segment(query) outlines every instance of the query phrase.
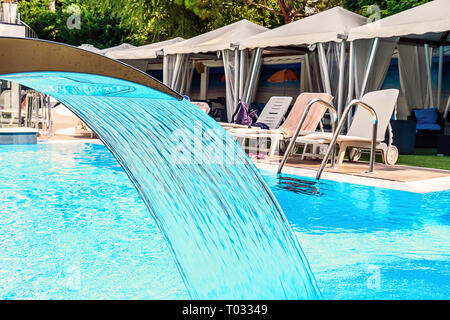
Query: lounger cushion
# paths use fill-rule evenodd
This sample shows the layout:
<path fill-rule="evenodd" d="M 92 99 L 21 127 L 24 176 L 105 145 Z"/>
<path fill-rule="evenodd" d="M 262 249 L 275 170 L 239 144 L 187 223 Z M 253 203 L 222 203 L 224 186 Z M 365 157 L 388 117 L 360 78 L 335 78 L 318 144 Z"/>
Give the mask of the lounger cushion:
<path fill-rule="evenodd" d="M 434 123 L 435 124 L 431 123 L 430 124 L 426 123 L 422 124 L 418 123 L 416 125 L 416 129 L 419 130 L 439 131 L 441 130 L 441 128 L 438 124 Z"/>
<path fill-rule="evenodd" d="M 438 109 L 436 108 L 431 108 L 427 109 L 415 109 L 414 112 L 415 117 L 417 121 L 416 129 L 419 130 L 434 130 L 438 131 L 442 130 L 438 123 Z"/>
<path fill-rule="evenodd" d="M 318 133 L 316 134 L 311 134 L 301 137 L 300 136 L 297 140 L 298 142 L 307 143 L 328 143 L 330 142 L 332 138 L 332 134 L 330 133 Z M 337 141 L 340 142 L 349 142 L 353 141 L 358 142 L 371 142 L 370 138 L 359 137 L 353 136 L 339 135 Z M 382 141 L 382 139 L 377 139 L 378 142 Z"/>
<path fill-rule="evenodd" d="M 329 103 L 333 100 L 332 96 L 326 93 L 308 93 L 304 92 L 299 95 L 295 103 L 286 120 L 279 129 L 281 130 L 286 137 L 292 137 L 303 114 L 309 101 L 315 98 L 321 99 Z M 317 103 L 309 111 L 301 130 L 304 131 L 314 132 L 327 109 L 326 107 Z"/>
<path fill-rule="evenodd" d="M 264 138 L 275 138 L 284 139 L 284 135 L 283 134 L 279 129 L 273 130 L 264 130 L 257 128 L 251 128 L 247 129 L 234 129 L 228 130 L 228 134 L 229 132 L 233 137 L 238 138 L 247 138 L 251 139 Z"/>

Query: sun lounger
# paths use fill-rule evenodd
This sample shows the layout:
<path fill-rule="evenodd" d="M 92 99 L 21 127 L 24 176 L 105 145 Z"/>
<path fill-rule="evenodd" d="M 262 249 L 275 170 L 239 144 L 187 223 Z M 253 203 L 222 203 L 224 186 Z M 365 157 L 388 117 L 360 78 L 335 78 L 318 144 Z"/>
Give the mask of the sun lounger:
<path fill-rule="evenodd" d="M 208 103 L 207 102 L 199 101 L 192 101 L 190 102 L 198 107 L 208 115 L 211 109 Z"/>
<path fill-rule="evenodd" d="M 257 140 L 266 139 L 271 141 L 269 155 L 273 156 L 280 147 L 281 143 L 291 138 L 294 134 L 309 101 L 313 99 L 320 99 L 322 103 L 329 105 L 333 99 L 331 95 L 324 93 L 301 93 L 298 97 L 285 122 L 278 129 L 270 130 L 263 130 L 255 128 L 242 128 L 232 129 L 228 131 L 231 135 L 243 145 L 245 144 L 245 139 Z M 315 132 L 327 109 L 327 107 L 317 102 L 318 106 L 310 109 L 302 126 L 300 134 L 305 134 Z"/>
<path fill-rule="evenodd" d="M 269 100 L 263 109 L 259 117 L 258 116 L 257 122 L 266 124 L 270 129 L 274 129 L 278 128 L 280 124 L 292 101 L 292 97 L 273 96 Z M 230 123 L 222 123 L 218 123 L 227 130 L 239 128 L 248 128 L 248 126 L 238 124 Z"/>
<path fill-rule="evenodd" d="M 386 164 L 395 164 L 398 157 L 398 151 L 396 147 L 392 145 L 389 146 L 384 143 L 386 131 L 395 108 L 397 101 L 399 91 L 395 89 L 389 89 L 387 90 L 376 91 L 365 94 L 361 101 L 375 112 L 378 124 L 375 149 L 382 152 L 383 160 Z M 337 160 L 337 164 L 342 164 L 347 148 L 351 148 L 351 152 L 349 156 L 351 160 L 358 160 L 354 152 L 359 152 L 358 149 L 370 149 L 372 144 L 372 140 L 374 116 L 369 112 L 353 101 L 353 105 L 358 105 L 358 106 L 347 134 L 338 136 L 336 142 L 339 146 L 339 150 Z M 308 145 L 329 145 L 334 134 L 330 133 L 315 133 L 296 138 L 296 143 Z M 342 122 L 347 120 L 343 116 L 337 128 L 342 128 Z"/>

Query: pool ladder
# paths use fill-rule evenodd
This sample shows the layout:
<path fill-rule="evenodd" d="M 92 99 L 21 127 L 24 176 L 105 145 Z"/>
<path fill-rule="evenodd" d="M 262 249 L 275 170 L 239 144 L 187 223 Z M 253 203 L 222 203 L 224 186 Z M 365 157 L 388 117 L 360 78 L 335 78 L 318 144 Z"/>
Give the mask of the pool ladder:
<path fill-rule="evenodd" d="M 335 108 L 328 103 L 320 99 L 316 98 L 310 101 L 307 105 L 300 121 L 284 155 L 278 169 L 277 173 L 280 174 L 283 168 L 295 145 L 297 137 L 300 133 L 303 124 L 309 111 L 313 105 L 317 103 L 327 107 L 327 108 L 333 116 L 334 120 L 332 123 L 332 128 L 333 136 L 315 178 L 319 181 L 331 154 L 331 167 L 335 167 L 335 150 L 338 137 L 343 127 L 346 122 L 352 108 L 356 106 L 360 106 L 367 110 L 371 113 L 373 119 L 372 134 L 372 140 L 370 154 L 369 173 L 372 173 L 374 169 L 375 154 L 378 125 L 378 118 L 374 109 L 362 101 L 356 99 L 351 101 L 344 110 L 341 119 L 338 124 L 338 116 Z"/>

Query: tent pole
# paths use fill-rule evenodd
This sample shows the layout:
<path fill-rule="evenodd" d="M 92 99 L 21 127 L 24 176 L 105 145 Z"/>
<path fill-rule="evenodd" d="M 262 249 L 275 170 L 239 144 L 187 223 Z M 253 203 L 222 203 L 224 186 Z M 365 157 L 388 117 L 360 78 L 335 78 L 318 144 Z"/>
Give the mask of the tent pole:
<path fill-rule="evenodd" d="M 431 73 L 432 53 L 432 47 L 430 51 L 430 48 L 428 44 L 424 44 L 425 56 L 427 70 L 427 72 L 428 82 L 427 80 L 428 87 L 430 106 L 430 108 L 434 107 L 434 102 L 432 88 L 432 77 Z M 430 54 L 431 52 L 431 56 Z"/>
<path fill-rule="evenodd" d="M 164 54 L 163 61 L 163 83 L 167 86 L 169 86 L 169 56 L 165 55 Z"/>
<path fill-rule="evenodd" d="M 253 65 L 255 61 L 256 51 L 255 49 L 252 53 L 250 50 L 248 52 L 250 59 L 246 64 L 246 69 L 245 67 L 244 71 L 246 75 L 245 80 L 245 85 L 243 86 L 242 99 L 243 101 L 247 102 L 246 98 L 250 83 L 250 76 Z"/>
<path fill-rule="evenodd" d="M 346 45 L 346 41 L 342 39 L 341 45 L 339 73 L 338 92 L 338 116 L 340 119 L 342 112 L 343 104 L 344 78 L 345 59 L 346 51 L 345 49 Z"/>
<path fill-rule="evenodd" d="M 209 79 L 209 68 L 208 66 L 204 66 L 203 72 L 201 73 L 200 92 L 200 98 L 201 100 L 205 100 L 207 99 L 207 95 Z"/>
<path fill-rule="evenodd" d="M 176 91 L 177 91 L 176 87 L 178 84 L 178 82 L 181 70 L 182 61 L 184 57 L 182 54 L 177 54 L 176 60 L 174 68 L 172 81 L 171 88 Z"/>
<path fill-rule="evenodd" d="M 181 83 L 179 87 L 179 93 L 184 95 L 186 94 L 185 90 L 186 82 L 188 75 L 187 73 L 189 68 L 187 66 L 187 61 L 185 62 L 183 62 L 184 67 L 182 68 L 181 73 Z"/>
<path fill-rule="evenodd" d="M 246 69 L 245 62 L 245 50 L 240 50 L 240 54 L 239 77 L 239 99 L 243 100 L 243 94 L 245 82 L 244 80 L 245 72 L 245 67 Z"/>
<path fill-rule="evenodd" d="M 439 65 L 438 82 L 437 101 L 437 105 L 440 110 L 441 105 L 442 91 L 442 87 L 443 67 L 443 58 L 444 48 L 445 47 L 441 46 L 439 48 Z"/>
<path fill-rule="evenodd" d="M 350 42 L 349 55 L 349 75 L 348 90 L 348 94 L 346 102 L 347 105 L 352 99 L 353 101 L 354 93 L 354 41 Z M 347 118 L 347 128 L 350 128 L 351 122 L 352 122 L 351 115 Z"/>
<path fill-rule="evenodd" d="M 189 70 L 186 87 L 185 89 L 185 93 L 186 95 L 190 95 L 190 93 L 192 82 L 195 65 L 193 61 L 190 62 L 190 67 L 187 69 Z"/>
<path fill-rule="evenodd" d="M 239 71 L 239 50 L 237 47 L 235 50 L 235 59 L 234 78 L 235 82 L 234 87 L 234 100 L 233 113 L 237 108 L 239 100 L 239 76 L 240 78 Z"/>
<path fill-rule="evenodd" d="M 332 95 L 331 86 L 329 76 L 328 64 L 326 58 L 324 48 L 322 43 L 318 43 L 319 62 L 322 73 L 322 74 L 325 90 L 328 94 Z"/>
<path fill-rule="evenodd" d="M 371 52 L 370 55 L 366 68 L 366 70 L 360 93 L 360 99 L 363 97 L 367 88 L 369 76 L 373 67 L 379 43 L 379 38 L 375 38 L 372 44 Z"/>
<path fill-rule="evenodd" d="M 255 89 L 256 87 L 256 82 L 257 74 L 261 64 L 262 48 L 257 48 L 256 50 L 252 67 L 248 89 L 244 100 L 248 103 L 250 103 Z"/>
<path fill-rule="evenodd" d="M 444 119 L 447 119 L 448 111 L 449 113 L 450 103 L 450 96 L 449 96 L 444 112 Z"/>
<path fill-rule="evenodd" d="M 308 91 L 312 92 L 313 90 L 313 86 L 311 73 L 311 69 L 309 55 L 307 52 L 304 56 L 305 58 L 305 63 L 307 76 L 308 82 Z"/>

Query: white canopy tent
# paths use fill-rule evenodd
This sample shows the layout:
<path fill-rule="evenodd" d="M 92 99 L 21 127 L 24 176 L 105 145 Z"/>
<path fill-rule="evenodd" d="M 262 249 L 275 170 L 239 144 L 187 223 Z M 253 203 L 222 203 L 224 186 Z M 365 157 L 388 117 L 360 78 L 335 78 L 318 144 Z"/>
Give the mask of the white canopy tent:
<path fill-rule="evenodd" d="M 308 85 L 302 84 L 302 87 L 309 91 L 314 91 L 323 90 L 337 98 L 338 103 L 339 115 L 341 113 L 344 96 L 344 86 L 346 55 L 346 42 L 345 40 L 350 29 L 363 25 L 367 23 L 367 18 L 339 7 L 334 8 L 324 11 L 255 36 L 251 37 L 240 42 L 240 48 L 251 48 L 268 49 L 276 47 L 288 49 L 294 47 L 304 47 L 305 63 L 306 68 L 302 68 L 301 80 L 307 80 Z M 322 88 L 319 88 L 313 84 L 311 70 L 315 69 L 314 60 L 318 61 L 320 68 L 322 84 Z M 255 84 L 249 86 L 250 90 L 254 90 Z M 247 95 L 252 97 L 252 91 Z"/>
<path fill-rule="evenodd" d="M 203 34 L 196 36 L 172 46 L 164 49 L 164 55 L 183 54 L 207 53 L 225 50 L 231 50 L 230 44 L 237 43 L 254 35 L 267 31 L 268 29 L 251 22 L 244 19 L 239 21 Z"/>
<path fill-rule="evenodd" d="M 255 51 L 251 55 L 249 50 L 239 50 L 237 43 L 251 36 L 267 31 L 268 29 L 253 23 L 246 20 L 242 20 L 237 22 L 189 39 L 164 49 L 164 83 L 173 89 L 183 94 L 188 94 L 193 71 L 193 59 L 212 53 L 216 57 L 222 56 L 225 71 L 226 87 L 226 101 L 228 119 L 230 119 L 237 106 L 239 99 L 243 98 L 245 87 L 248 82 L 247 75 L 248 75 L 249 59 L 255 59 Z"/>
<path fill-rule="evenodd" d="M 339 35 L 348 33 L 351 29 L 367 23 L 367 18 L 347 10 L 339 6 L 327 10 L 268 31 L 254 36 L 244 40 L 239 43 L 241 48 L 265 48 L 272 47 L 313 45 L 318 43 L 341 42 Z"/>
<path fill-rule="evenodd" d="M 99 49 L 94 46 L 90 44 L 83 44 L 79 46 L 78 47 L 78 48 L 89 51 L 95 53 L 99 54 L 103 54 L 101 49 Z"/>
<path fill-rule="evenodd" d="M 107 55 L 105 54 L 107 53 L 117 51 L 131 49 L 131 48 L 135 48 L 135 46 L 127 43 L 123 43 L 117 46 L 112 47 L 101 50 L 103 54 Z"/>
<path fill-rule="evenodd" d="M 176 38 L 168 40 L 154 43 L 138 47 L 132 46 L 131 45 L 119 47 L 112 48 L 105 53 L 106 56 L 112 58 L 117 59 L 123 62 L 133 66 L 143 71 L 146 71 L 150 60 L 158 59 L 158 54 L 166 47 L 185 40 L 182 38 Z"/>
<path fill-rule="evenodd" d="M 156 59 L 158 56 L 158 52 L 165 48 L 185 40 L 184 38 L 178 37 L 169 40 L 153 43 L 137 47 L 124 48 L 120 49 L 112 50 L 106 53 L 106 56 L 112 58 L 122 60 L 147 59 Z"/>
<path fill-rule="evenodd" d="M 380 66 L 380 58 L 385 65 L 391 58 L 396 45 L 398 49 L 400 78 L 403 104 L 399 104 L 399 114 L 401 118 L 406 117 L 410 110 L 414 108 L 439 107 L 442 111 L 445 106 L 445 99 L 442 99 L 442 80 L 444 47 L 450 45 L 449 33 L 450 27 L 450 19 L 448 15 L 450 11 L 450 0 L 435 0 L 425 4 L 374 22 L 370 24 L 352 29 L 349 34 L 349 41 L 355 44 L 361 43 L 372 44 L 366 50 L 368 58 L 359 95 L 363 95 L 366 89 L 371 89 L 369 83 Z M 433 48 L 439 48 L 439 70 L 437 96 L 435 101 L 432 86 L 431 68 L 432 64 Z M 381 43 L 395 43 L 387 50 L 379 47 Z M 384 80 L 384 75 L 378 81 Z"/>
<path fill-rule="evenodd" d="M 450 10 L 450 0 L 435 0 L 427 3 L 399 13 L 360 27 L 352 29 L 349 35 L 349 41 L 361 39 L 386 38 L 397 37 L 406 37 L 414 42 L 414 39 L 419 40 L 434 41 L 438 42 L 442 41 L 442 37 L 450 28 L 450 20 L 449 16 Z"/>

